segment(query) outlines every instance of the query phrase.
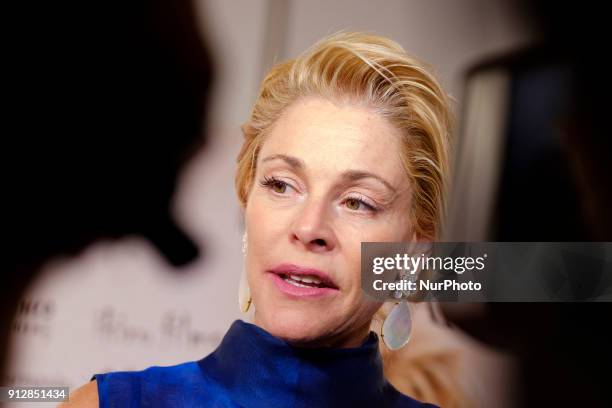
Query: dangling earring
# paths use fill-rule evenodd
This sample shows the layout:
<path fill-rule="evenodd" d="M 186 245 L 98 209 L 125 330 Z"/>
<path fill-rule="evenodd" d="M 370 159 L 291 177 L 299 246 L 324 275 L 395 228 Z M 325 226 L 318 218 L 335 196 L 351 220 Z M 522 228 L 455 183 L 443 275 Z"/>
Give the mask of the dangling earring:
<path fill-rule="evenodd" d="M 412 314 L 410 305 L 407 299 L 413 294 L 409 291 L 402 291 L 398 290 L 394 293 L 394 297 L 398 300 L 392 310 L 386 317 L 381 327 L 381 336 L 386 346 L 392 350 L 397 350 L 403 347 L 409 342 L 412 329 Z M 408 243 L 406 252 L 412 255 L 420 253 L 431 253 L 431 244 L 427 242 L 419 241 L 416 232 L 414 232 L 412 238 Z M 422 266 L 409 274 L 404 273 L 400 274 L 399 279 L 415 282 L 420 274 Z"/>
<path fill-rule="evenodd" d="M 248 312 L 252 302 L 252 300 L 248 283 L 246 271 L 244 268 L 240 278 L 238 299 L 241 312 L 244 313 Z M 245 232 L 242 239 L 242 249 L 243 255 L 246 255 L 247 249 L 247 233 Z"/>
<path fill-rule="evenodd" d="M 394 350 L 400 349 L 409 342 L 412 329 L 412 315 L 410 307 L 407 301 L 399 301 L 393 308 L 384 321 L 381 328 L 381 336 L 385 344 L 389 349 Z"/>
<path fill-rule="evenodd" d="M 407 300 L 401 300 L 404 296 L 404 292 L 397 290 L 394 295 L 395 298 L 400 300 L 395 305 L 391 311 L 386 317 L 381 327 L 381 337 L 386 346 L 392 350 L 397 350 L 403 347 L 409 342 L 412 329 L 412 316 L 411 309 Z M 399 279 L 405 279 L 405 275 L 401 275 Z"/>

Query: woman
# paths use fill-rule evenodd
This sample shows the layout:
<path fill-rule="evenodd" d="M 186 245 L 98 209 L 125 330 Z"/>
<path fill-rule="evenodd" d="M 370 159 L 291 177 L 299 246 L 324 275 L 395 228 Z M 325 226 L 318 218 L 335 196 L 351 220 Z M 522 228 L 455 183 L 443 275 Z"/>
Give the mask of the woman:
<path fill-rule="evenodd" d="M 265 78 L 250 118 L 243 127 L 245 141 L 238 158 L 236 186 L 245 217 L 245 280 L 240 296 L 243 310 L 255 307 L 254 324 L 235 321 L 216 351 L 201 360 L 170 367 L 154 367 L 138 372 L 118 372 L 98 375 L 70 397 L 75 406 L 274 406 L 320 407 L 337 406 L 423 406 L 420 402 L 400 393 L 384 379 L 377 335 L 369 328 L 382 303 L 367 299 L 360 287 L 360 244 L 365 241 L 433 241 L 439 233 L 448 168 L 450 114 L 448 101 L 442 89 L 421 63 L 408 56 L 398 44 L 381 37 L 360 33 L 339 33 L 320 41 L 295 60 L 276 65 Z"/>

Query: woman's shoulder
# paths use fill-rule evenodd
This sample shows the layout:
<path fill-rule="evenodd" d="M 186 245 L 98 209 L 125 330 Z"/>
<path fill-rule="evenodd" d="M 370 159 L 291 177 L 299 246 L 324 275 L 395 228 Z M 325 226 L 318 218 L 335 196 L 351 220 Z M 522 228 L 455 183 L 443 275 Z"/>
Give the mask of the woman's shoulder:
<path fill-rule="evenodd" d="M 61 404 L 58 408 L 95 408 L 99 407 L 98 398 L 97 380 L 92 380 L 70 393 L 68 401 Z"/>
<path fill-rule="evenodd" d="M 182 383 L 188 383 L 201 380 L 201 372 L 196 361 L 191 361 L 175 365 L 169 366 L 152 366 L 139 371 L 116 371 L 98 374 L 96 374 L 91 378 L 98 380 L 99 389 L 103 383 L 131 383 L 154 382 L 168 382 L 173 383 L 179 381 Z"/>
<path fill-rule="evenodd" d="M 66 407 L 99 407 L 104 408 L 110 406 L 140 406 L 152 401 L 158 403 L 164 400 L 176 398 L 187 390 L 196 389 L 203 384 L 204 379 L 197 362 L 192 361 L 170 366 L 152 366 L 139 371 L 118 371 L 96 374 L 92 377 L 92 381 L 77 389 L 70 397 L 70 403 Z"/>

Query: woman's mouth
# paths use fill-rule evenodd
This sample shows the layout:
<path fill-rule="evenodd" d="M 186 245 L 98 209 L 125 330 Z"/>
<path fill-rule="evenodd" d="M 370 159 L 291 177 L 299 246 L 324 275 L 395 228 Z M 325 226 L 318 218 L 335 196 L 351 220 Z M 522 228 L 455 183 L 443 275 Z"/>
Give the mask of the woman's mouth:
<path fill-rule="evenodd" d="M 322 282 L 319 278 L 312 275 L 303 275 L 283 274 L 278 275 L 287 282 L 296 286 L 301 287 L 330 287 Z"/>
<path fill-rule="evenodd" d="M 269 271 L 276 287 L 282 292 L 290 296 L 306 297 L 316 297 L 330 295 L 340 292 L 338 288 L 328 275 L 321 271 L 315 269 L 303 267 L 291 264 L 281 264 Z"/>

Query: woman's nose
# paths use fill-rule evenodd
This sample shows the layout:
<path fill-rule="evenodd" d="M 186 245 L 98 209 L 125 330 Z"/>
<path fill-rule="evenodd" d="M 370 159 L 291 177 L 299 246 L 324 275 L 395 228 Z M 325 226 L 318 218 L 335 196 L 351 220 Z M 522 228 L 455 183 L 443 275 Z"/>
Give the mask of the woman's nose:
<path fill-rule="evenodd" d="M 308 199 L 304 204 L 300 211 L 297 212 L 295 220 L 292 227 L 291 238 L 292 242 L 301 246 L 307 250 L 315 252 L 328 252 L 334 249 L 336 245 L 336 238 L 331 223 L 329 211 L 323 200 Z"/>

